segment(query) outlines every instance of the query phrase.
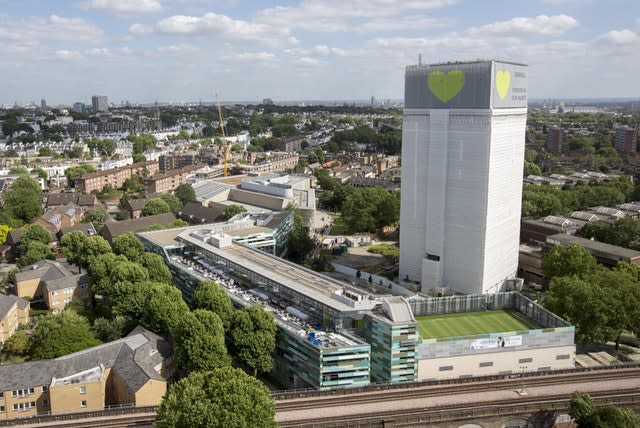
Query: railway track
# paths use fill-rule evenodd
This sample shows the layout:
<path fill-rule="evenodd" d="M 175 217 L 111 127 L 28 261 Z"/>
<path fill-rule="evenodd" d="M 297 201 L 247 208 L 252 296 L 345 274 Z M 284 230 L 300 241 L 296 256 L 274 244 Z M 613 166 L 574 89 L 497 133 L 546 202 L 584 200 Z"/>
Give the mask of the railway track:
<path fill-rule="evenodd" d="M 366 404 L 384 401 L 390 397 L 401 395 L 403 399 L 425 398 L 449 395 L 477 393 L 498 390 L 518 390 L 525 381 L 527 387 L 531 387 L 572 383 L 589 383 L 603 381 L 623 380 L 632 377 L 640 377 L 640 366 L 630 368 L 568 373 L 539 375 L 533 375 L 525 377 L 509 378 L 501 380 L 489 380 L 459 383 L 427 385 L 414 384 L 413 388 L 392 388 L 380 390 L 351 391 L 345 390 L 328 395 L 314 396 L 313 393 L 306 397 L 299 397 L 289 399 L 282 397 L 276 402 L 276 412 L 284 412 L 327 407 Z"/>
<path fill-rule="evenodd" d="M 279 427 L 284 428 L 325 428 L 338 427 L 342 428 L 359 427 L 379 427 L 425 426 L 445 422 L 484 418 L 489 418 L 508 415 L 514 416 L 539 412 L 561 412 L 566 410 L 569 400 L 566 395 L 547 396 L 545 399 L 521 399 L 505 400 L 498 403 L 493 402 L 477 403 L 470 405 L 451 405 L 428 409 L 386 411 L 382 414 L 369 413 L 347 416 L 339 416 L 315 417 L 311 419 L 279 422 Z M 597 405 L 609 405 L 638 406 L 640 402 L 640 391 L 628 391 L 616 393 L 593 394 L 592 398 Z"/>

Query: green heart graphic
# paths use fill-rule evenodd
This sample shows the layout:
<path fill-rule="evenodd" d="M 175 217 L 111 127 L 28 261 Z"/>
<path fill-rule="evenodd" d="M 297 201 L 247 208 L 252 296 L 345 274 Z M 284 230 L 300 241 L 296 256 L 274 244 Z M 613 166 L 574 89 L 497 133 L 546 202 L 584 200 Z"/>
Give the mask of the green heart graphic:
<path fill-rule="evenodd" d="M 510 84 L 510 72 L 505 70 L 505 71 L 501 70 L 497 71 L 495 81 L 497 91 L 500 99 L 504 99 L 506 97 Z"/>
<path fill-rule="evenodd" d="M 458 94 L 463 87 L 465 82 L 464 73 L 460 70 L 453 70 L 447 73 L 439 71 L 434 71 L 429 74 L 428 79 L 428 86 L 434 96 L 444 103 L 446 103 Z"/>

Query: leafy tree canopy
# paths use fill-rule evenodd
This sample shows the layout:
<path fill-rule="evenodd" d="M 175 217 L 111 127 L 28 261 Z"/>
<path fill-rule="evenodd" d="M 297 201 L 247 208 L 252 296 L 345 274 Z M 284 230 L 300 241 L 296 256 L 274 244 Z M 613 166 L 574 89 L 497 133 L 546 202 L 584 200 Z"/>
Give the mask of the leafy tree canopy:
<path fill-rule="evenodd" d="M 223 216 L 226 221 L 227 220 L 231 218 L 240 213 L 245 212 L 247 211 L 245 207 L 241 205 L 236 204 L 232 204 L 228 206 L 224 209 Z"/>
<path fill-rule="evenodd" d="M 170 208 L 168 204 L 163 200 L 159 198 L 152 198 L 145 204 L 141 212 L 142 216 L 149 216 L 166 213 L 170 213 Z"/>
<path fill-rule="evenodd" d="M 144 253 L 144 247 L 141 241 L 131 233 L 125 233 L 116 237 L 113 243 L 113 250 L 116 254 L 125 256 L 129 261 L 140 262 Z"/>
<path fill-rule="evenodd" d="M 276 328 L 274 318 L 269 314 L 260 306 L 255 305 L 250 307 L 234 312 L 232 319 L 230 336 L 231 340 L 231 346 L 234 356 L 241 362 L 254 369 L 255 376 L 259 372 L 267 372 L 271 370 L 273 363 L 273 359 L 272 355 L 275 349 Z"/>
<path fill-rule="evenodd" d="M 176 358 L 179 367 L 189 372 L 194 371 L 210 370 L 230 365 L 232 359 L 228 356 L 224 338 L 224 330 L 222 322 L 216 314 L 208 310 L 198 309 L 192 312 L 188 312 L 177 322 L 172 334 Z"/>
<path fill-rule="evenodd" d="M 249 376 L 240 369 L 229 367 L 223 367 L 211 371 L 199 372 L 194 372 L 170 387 L 159 408 L 156 423 L 157 428 L 181 427 L 204 428 L 242 428 L 246 427 L 267 428 L 275 428 L 275 406 L 268 390 L 260 381 Z"/>
<path fill-rule="evenodd" d="M 182 202 L 183 206 L 190 202 L 196 201 L 196 195 L 194 190 L 192 186 L 188 183 L 184 183 L 175 188 L 174 195 Z"/>
<path fill-rule="evenodd" d="M 51 314 L 41 317 L 31 339 L 31 354 L 34 359 L 41 359 L 54 358 L 94 346 L 101 343 L 94 337 L 87 319 L 79 315 L 73 311 L 68 310 L 58 314 Z"/>
<path fill-rule="evenodd" d="M 229 328 L 234 309 L 230 297 L 219 285 L 212 281 L 207 280 L 201 282 L 193 297 L 192 304 L 194 309 L 204 309 L 212 312 L 219 316 L 224 326 L 225 330 Z"/>

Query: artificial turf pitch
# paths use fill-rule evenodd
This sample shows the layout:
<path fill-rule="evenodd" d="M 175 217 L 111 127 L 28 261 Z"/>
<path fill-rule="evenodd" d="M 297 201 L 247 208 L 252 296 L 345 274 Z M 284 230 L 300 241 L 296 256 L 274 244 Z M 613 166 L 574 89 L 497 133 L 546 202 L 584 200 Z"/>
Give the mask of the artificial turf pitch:
<path fill-rule="evenodd" d="M 428 339 L 457 336 L 471 336 L 490 333 L 501 332 L 509 332 L 536 328 L 536 326 L 524 318 L 519 314 L 512 311 L 502 310 L 492 310 L 488 311 L 455 313 L 431 315 L 416 317 L 419 333 L 422 339 Z"/>

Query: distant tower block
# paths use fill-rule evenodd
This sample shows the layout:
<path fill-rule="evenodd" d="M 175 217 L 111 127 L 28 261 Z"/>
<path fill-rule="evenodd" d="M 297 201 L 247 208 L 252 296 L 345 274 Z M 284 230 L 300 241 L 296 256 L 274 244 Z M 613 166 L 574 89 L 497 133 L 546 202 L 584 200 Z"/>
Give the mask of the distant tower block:
<path fill-rule="evenodd" d="M 417 282 L 421 290 L 446 288 L 450 291 L 470 294 L 499 292 L 506 288 L 506 280 L 514 278 L 517 272 L 527 101 L 527 68 L 523 65 L 494 61 L 408 66 L 406 70 L 402 155 L 402 178 L 400 236 L 400 279 Z"/>

